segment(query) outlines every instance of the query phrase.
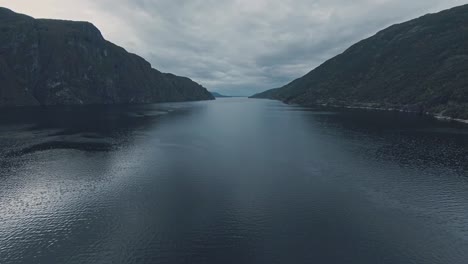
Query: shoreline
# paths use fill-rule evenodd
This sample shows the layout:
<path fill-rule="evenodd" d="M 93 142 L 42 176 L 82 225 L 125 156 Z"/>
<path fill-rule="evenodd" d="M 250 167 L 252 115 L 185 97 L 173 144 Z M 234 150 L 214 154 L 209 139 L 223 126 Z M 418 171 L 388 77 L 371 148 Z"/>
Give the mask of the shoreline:
<path fill-rule="evenodd" d="M 435 115 L 431 114 L 431 116 L 432 116 L 438 120 L 443 121 L 449 121 L 461 123 L 468 125 L 468 119 L 464 119 L 454 118 L 446 116 L 440 115 Z"/>
<path fill-rule="evenodd" d="M 405 113 L 420 114 L 420 113 L 415 111 L 405 110 L 397 108 L 382 108 L 376 107 L 354 106 L 345 106 L 329 105 L 324 104 L 319 106 L 337 108 L 351 109 L 355 109 L 375 111 L 381 111 L 398 112 Z M 443 121 L 447 122 L 448 121 L 461 123 L 467 125 L 468 125 L 468 119 L 455 118 L 448 116 L 441 115 L 428 112 L 423 112 L 425 113 L 421 113 L 427 116 L 430 116 L 436 119 L 436 120 Z"/>
<path fill-rule="evenodd" d="M 404 113 L 421 114 L 435 118 L 437 120 L 447 122 L 456 122 L 461 124 L 468 125 L 468 119 L 456 118 L 439 114 L 428 112 L 421 112 L 406 110 L 399 108 L 384 108 L 380 107 L 362 106 L 346 106 L 342 105 L 320 104 L 291 104 L 281 100 L 268 98 L 252 98 L 255 99 L 265 99 L 276 100 L 284 103 L 288 105 L 295 105 L 305 107 L 328 107 L 337 109 L 341 108 L 342 109 L 352 109 L 372 111 L 378 111 L 399 112 Z"/>
<path fill-rule="evenodd" d="M 363 110 L 380 111 L 386 111 L 395 112 L 408 113 L 419 114 L 419 112 L 407 110 L 405 110 L 397 108 L 387 108 L 369 107 L 349 106 L 342 106 L 341 108 L 350 109 L 359 109 Z M 430 116 L 438 120 L 443 121 L 450 121 L 457 122 L 465 124 L 468 124 L 468 119 L 455 118 L 448 116 L 441 115 L 428 112 L 425 112 L 421 114 L 423 114 L 427 116 Z M 340 108 L 340 107 L 341 106 L 336 106 L 324 105 L 322 106 L 327 106 L 335 108 Z"/>

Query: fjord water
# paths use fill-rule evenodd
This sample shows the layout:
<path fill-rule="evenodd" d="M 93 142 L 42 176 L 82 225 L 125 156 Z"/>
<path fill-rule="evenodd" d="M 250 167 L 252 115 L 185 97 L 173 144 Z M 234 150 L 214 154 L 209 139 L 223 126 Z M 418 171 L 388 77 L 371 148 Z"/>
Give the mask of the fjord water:
<path fill-rule="evenodd" d="M 465 263 L 468 259 L 468 129 L 461 125 L 439 122 L 427 117 L 405 114 L 378 112 L 312 110 L 271 101 L 242 99 L 223 99 L 213 102 L 166 104 L 142 106 L 10 109 L 0 113 L 0 263 L 373 263 Z"/>

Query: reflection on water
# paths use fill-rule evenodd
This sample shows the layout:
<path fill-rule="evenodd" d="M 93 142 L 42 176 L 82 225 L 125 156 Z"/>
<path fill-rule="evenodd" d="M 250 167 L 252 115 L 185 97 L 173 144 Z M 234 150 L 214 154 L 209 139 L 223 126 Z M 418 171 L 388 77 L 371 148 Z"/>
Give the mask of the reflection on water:
<path fill-rule="evenodd" d="M 278 102 L 242 99 L 224 99 L 214 102 L 166 104 L 145 106 L 27 109 L 9 109 L 0 113 L 0 263 L 466 263 L 468 254 L 468 129 L 462 125 L 438 122 L 430 118 L 396 113 L 351 111 L 343 112 L 316 110 L 284 105 Z"/>

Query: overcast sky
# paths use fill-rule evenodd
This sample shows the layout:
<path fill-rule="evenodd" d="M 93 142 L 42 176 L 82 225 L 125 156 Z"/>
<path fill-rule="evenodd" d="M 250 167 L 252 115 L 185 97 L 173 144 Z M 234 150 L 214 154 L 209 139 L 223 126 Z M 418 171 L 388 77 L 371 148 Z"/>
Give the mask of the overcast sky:
<path fill-rule="evenodd" d="M 357 41 L 374 34 L 387 26 L 429 13 L 464 4 L 468 1 L 451 0 L 190 0 L 10 0 L 0 0 L 0 5 L 37 18 L 49 18 L 90 21 L 100 29 L 105 38 L 143 57 L 159 70 L 189 77 L 211 90 L 232 95 L 250 95 L 256 92 L 281 86 L 303 75 L 333 56 L 338 54 Z"/>

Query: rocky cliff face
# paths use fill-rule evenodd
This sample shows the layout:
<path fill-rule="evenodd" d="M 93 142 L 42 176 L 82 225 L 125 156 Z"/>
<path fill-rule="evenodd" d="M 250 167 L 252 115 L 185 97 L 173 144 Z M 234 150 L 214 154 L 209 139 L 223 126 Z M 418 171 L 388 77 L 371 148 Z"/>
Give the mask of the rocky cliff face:
<path fill-rule="evenodd" d="M 254 97 L 276 99 L 291 103 L 306 105 L 321 105 L 380 108 L 425 112 L 457 118 L 468 119 L 468 5 L 429 15 L 405 23 L 392 26 L 353 46 L 340 55 L 333 58 L 306 75 L 281 88 L 271 90 L 254 96 Z"/>
<path fill-rule="evenodd" d="M 0 106 L 39 105 L 84 104 L 127 104 L 148 103 L 174 101 L 207 100 L 215 99 L 205 88 L 187 78 L 162 73 L 152 68 L 150 64 L 141 57 L 127 52 L 123 49 L 105 40 L 98 29 L 90 23 L 41 19 L 36 19 L 16 13 L 4 8 L 0 8 Z"/>

